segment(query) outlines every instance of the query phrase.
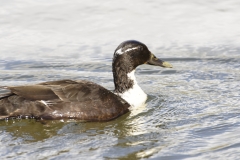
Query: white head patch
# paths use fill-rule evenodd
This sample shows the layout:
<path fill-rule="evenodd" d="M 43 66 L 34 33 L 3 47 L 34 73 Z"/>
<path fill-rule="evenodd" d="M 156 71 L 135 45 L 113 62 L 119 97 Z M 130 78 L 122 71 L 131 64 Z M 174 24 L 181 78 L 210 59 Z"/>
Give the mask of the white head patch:
<path fill-rule="evenodd" d="M 131 50 L 134 50 L 139 48 L 137 47 L 132 47 L 134 48 L 129 48 L 123 52 L 122 53 L 122 48 L 119 49 L 115 52 L 120 55 Z"/>

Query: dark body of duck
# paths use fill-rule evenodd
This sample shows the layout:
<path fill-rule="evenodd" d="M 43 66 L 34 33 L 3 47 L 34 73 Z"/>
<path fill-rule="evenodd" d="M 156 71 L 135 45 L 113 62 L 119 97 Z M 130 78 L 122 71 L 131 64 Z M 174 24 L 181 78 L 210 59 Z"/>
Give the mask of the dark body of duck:
<path fill-rule="evenodd" d="M 77 81 L 73 80 L 63 80 L 40 83 L 35 85 L 31 85 L 8 87 L 1 87 L 9 90 L 11 92 L 4 95 L 0 95 L 0 119 L 12 117 L 18 118 L 16 117 L 26 118 L 31 117 L 37 119 L 76 119 L 90 121 L 106 121 L 111 120 L 129 111 L 129 107 L 132 106 L 136 107 L 146 102 L 146 95 L 137 84 L 134 74 L 136 67 L 142 64 L 148 64 L 172 68 L 171 64 L 158 59 L 148 50 L 147 46 L 140 42 L 132 40 L 121 43 L 114 52 L 112 70 L 113 68 L 113 73 L 115 88 L 114 93 L 97 84 L 89 81 L 81 80 Z M 138 97 L 144 97 L 141 99 Z"/>

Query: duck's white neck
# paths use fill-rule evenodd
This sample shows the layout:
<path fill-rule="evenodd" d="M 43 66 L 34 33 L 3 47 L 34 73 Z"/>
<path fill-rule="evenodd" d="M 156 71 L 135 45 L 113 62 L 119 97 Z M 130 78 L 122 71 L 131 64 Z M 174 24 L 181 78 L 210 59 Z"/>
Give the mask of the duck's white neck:
<path fill-rule="evenodd" d="M 117 93 L 117 95 L 118 95 L 125 100 L 133 107 L 138 107 L 143 105 L 143 103 L 144 105 L 147 99 L 147 96 L 142 89 L 141 89 L 137 83 L 135 75 L 134 76 L 135 70 L 134 70 L 132 71 L 131 72 L 127 74 L 128 78 L 132 80 L 133 81 L 133 85 L 132 88 L 129 89 L 122 93 Z"/>

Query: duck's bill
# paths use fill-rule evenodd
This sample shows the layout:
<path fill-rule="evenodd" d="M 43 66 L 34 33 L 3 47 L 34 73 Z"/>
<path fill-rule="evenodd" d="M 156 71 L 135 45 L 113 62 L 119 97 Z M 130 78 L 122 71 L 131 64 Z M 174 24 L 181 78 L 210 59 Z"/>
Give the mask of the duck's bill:
<path fill-rule="evenodd" d="M 152 65 L 159 66 L 167 68 L 172 68 L 173 67 L 170 63 L 157 58 L 154 54 L 152 54 L 150 59 L 147 63 L 147 64 Z"/>

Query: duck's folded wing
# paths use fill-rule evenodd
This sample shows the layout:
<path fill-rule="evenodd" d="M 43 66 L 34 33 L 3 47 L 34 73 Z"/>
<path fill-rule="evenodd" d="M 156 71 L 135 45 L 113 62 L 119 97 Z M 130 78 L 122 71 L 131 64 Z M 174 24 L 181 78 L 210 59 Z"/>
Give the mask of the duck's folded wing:
<path fill-rule="evenodd" d="M 45 85 L 49 87 L 54 93 L 56 95 L 63 101 L 68 102 L 80 102 L 87 101 L 100 100 L 104 102 L 107 98 L 114 96 L 115 98 L 115 94 L 114 94 L 103 87 L 95 83 L 89 81 L 81 80 L 76 81 L 70 80 L 61 80 L 59 81 L 55 81 L 40 83 L 40 85 Z"/>
<path fill-rule="evenodd" d="M 31 100 L 49 100 L 56 99 L 60 98 L 52 91 L 52 89 L 47 86 L 39 85 L 29 85 L 25 86 L 21 86 L 9 87 L 7 88 L 13 93 L 26 99 Z"/>
<path fill-rule="evenodd" d="M 54 93 L 63 101 L 68 102 L 79 102 L 88 101 L 101 100 L 103 103 L 107 97 L 112 96 L 110 97 L 115 96 L 114 94 L 101 86 L 95 83 L 84 81 L 79 81 L 78 83 L 74 84 L 70 84 L 63 87 L 53 87 L 51 88 Z"/>
<path fill-rule="evenodd" d="M 35 85 L 20 86 L 12 87 L 7 87 L 12 93 L 22 97 L 29 100 L 39 100 L 54 101 L 59 100 L 67 102 L 80 102 L 87 101 L 100 100 L 104 102 L 106 100 L 115 95 L 111 92 L 99 85 L 95 83 L 86 81 L 80 81 L 62 80 L 60 81 L 55 81 L 42 83 Z"/>
<path fill-rule="evenodd" d="M 76 82 L 71 80 L 61 80 L 57 81 L 53 81 L 41 83 L 34 85 L 13 86 L 6 86 L 3 88 L 9 90 L 12 92 L 1 96 L 2 97 L 10 96 L 14 94 L 22 97 L 29 100 L 50 100 L 59 99 L 59 97 L 53 92 L 53 88 L 60 88 L 70 84 L 76 84 Z"/>

